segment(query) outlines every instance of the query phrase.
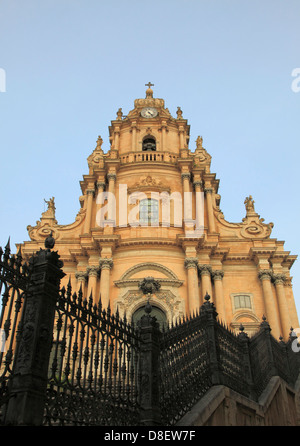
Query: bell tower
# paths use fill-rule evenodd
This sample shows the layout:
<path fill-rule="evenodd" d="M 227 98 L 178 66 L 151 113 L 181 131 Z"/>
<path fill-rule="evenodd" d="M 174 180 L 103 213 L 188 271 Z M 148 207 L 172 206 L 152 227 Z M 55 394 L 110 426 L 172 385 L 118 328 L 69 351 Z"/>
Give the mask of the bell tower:
<path fill-rule="evenodd" d="M 220 319 L 236 331 L 241 323 L 249 334 L 255 333 L 263 316 L 267 317 L 276 338 L 289 336 L 289 328 L 299 326 L 292 289 L 290 270 L 297 257 L 284 250 L 284 243 L 270 236 L 274 224 L 265 222 L 255 210 L 253 197 L 249 195 L 245 200 L 245 215 L 238 224 L 227 221 L 220 208 L 219 181 L 211 170 L 211 155 L 204 149 L 202 136 L 197 137 L 194 148 L 189 148 L 190 128 L 179 106 L 174 117 L 166 107 L 163 99 L 153 97 L 153 84 L 148 82 L 145 97 L 134 100 L 134 108 L 125 115 L 120 107 L 109 127 L 108 148 L 100 136 L 95 147 L 88 159 L 88 171 L 81 180 L 80 209 L 73 223 L 61 226 L 56 220 L 54 197 L 47 201 L 49 207 L 35 226 L 27 226 L 31 241 L 22 244 L 22 254 L 30 256 L 44 245 L 45 238 L 51 233 L 63 262 L 67 280 L 71 280 L 73 289 L 81 290 L 85 297 L 93 296 L 96 302 L 101 298 L 103 306 L 127 315 L 129 319 L 138 314 L 145 304 L 145 296 L 138 285 L 146 276 L 162 285 L 151 296 L 151 304 L 168 323 L 175 323 L 179 317 L 198 311 L 208 293 L 215 305 Z"/>
<path fill-rule="evenodd" d="M 165 100 L 153 97 L 153 91 L 151 87 L 155 86 L 149 82 L 147 85 L 146 95 L 144 99 L 136 99 L 134 102 L 134 109 L 129 112 L 127 116 L 123 116 L 122 109 L 118 110 L 116 119 L 112 121 L 109 130 L 111 149 L 117 151 L 120 156 L 130 152 L 154 151 L 159 152 L 168 152 L 179 155 L 180 149 L 188 149 L 190 128 L 186 120 L 182 118 L 182 112 L 179 106 L 177 112 L 177 117 L 173 118 L 169 111 L 165 106 Z"/>

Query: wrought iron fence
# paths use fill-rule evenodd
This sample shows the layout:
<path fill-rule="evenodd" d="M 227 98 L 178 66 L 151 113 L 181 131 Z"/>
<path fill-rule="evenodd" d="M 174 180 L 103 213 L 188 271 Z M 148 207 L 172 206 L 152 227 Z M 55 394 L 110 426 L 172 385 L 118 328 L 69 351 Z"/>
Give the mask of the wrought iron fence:
<path fill-rule="evenodd" d="M 22 260 L 20 252 L 16 255 L 11 255 L 10 239 L 4 249 L 4 252 L 0 246 L 0 295 L 2 296 L 0 314 L 0 332 L 1 338 L 0 343 L 1 347 L 0 352 L 0 420 L 2 419 L 5 408 L 8 401 L 9 394 L 9 390 L 8 386 L 13 372 L 13 361 L 15 353 L 18 330 L 21 321 L 22 309 L 24 302 L 24 297 L 29 284 L 31 267 Z"/>
<path fill-rule="evenodd" d="M 111 314 L 110 308 L 102 309 L 101 298 L 98 305 L 94 304 L 91 296 L 88 301 L 82 299 L 82 292 L 73 293 L 69 282 L 67 289 L 63 288 L 60 292 L 56 307 L 54 338 L 50 359 L 44 419 L 44 425 L 140 425 L 139 388 L 139 361 L 140 339 L 139 333 L 133 324 L 129 325 L 125 319 L 120 319 L 117 311 L 116 315 Z"/>
<path fill-rule="evenodd" d="M 108 426 L 175 425 L 188 410 L 214 385 L 224 385 L 255 400 L 259 398 L 272 376 L 279 376 L 293 387 L 299 375 L 300 365 L 300 352 L 296 353 L 291 349 L 291 342 L 278 342 L 271 336 L 269 324 L 263 319 L 259 332 L 249 339 L 241 327 L 240 335 L 236 335 L 218 321 L 216 310 L 208 295 L 198 314 L 192 317 L 183 319 L 173 326 L 160 331 L 149 307 L 139 326 L 102 307 L 101 300 L 97 303 L 82 298 L 82 292 L 73 293 L 70 282 L 66 288 L 60 289 L 60 280 L 64 275 L 58 253 L 51 251 L 53 244 L 45 243 L 46 249 L 38 251 L 31 259 L 28 266 L 23 261 L 20 254 L 11 255 L 8 243 L 4 252 L 0 249 L 0 292 L 2 296 L 0 327 L 6 336 L 5 351 L 0 352 L 0 423 L 14 425 L 104 425 Z"/>

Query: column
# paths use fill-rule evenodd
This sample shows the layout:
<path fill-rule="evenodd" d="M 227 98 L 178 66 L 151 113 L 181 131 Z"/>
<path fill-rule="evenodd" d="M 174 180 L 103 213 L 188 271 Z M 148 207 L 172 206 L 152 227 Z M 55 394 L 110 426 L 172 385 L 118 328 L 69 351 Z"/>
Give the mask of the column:
<path fill-rule="evenodd" d="M 99 273 L 100 268 L 97 266 L 91 266 L 87 268 L 88 279 L 88 283 L 87 298 L 88 298 L 92 295 L 95 304 L 98 300 L 97 295 L 96 296 L 97 285 L 97 281 Z"/>
<path fill-rule="evenodd" d="M 271 281 L 272 273 L 270 270 L 261 270 L 258 274 L 259 279 L 261 280 L 266 313 L 267 320 L 272 330 L 272 334 L 277 340 L 281 334 L 280 331 L 279 322 L 276 309 L 276 303 L 274 300 Z"/>
<path fill-rule="evenodd" d="M 189 183 L 190 181 L 190 176 L 191 176 L 189 172 L 186 172 L 181 174 L 182 179 L 183 183 L 183 216 L 184 226 L 186 227 L 189 220 L 192 220 L 192 203 L 190 189 Z"/>
<path fill-rule="evenodd" d="M 90 232 L 91 224 L 92 211 L 92 207 L 94 195 L 94 189 L 87 189 L 86 193 L 87 195 L 87 203 L 85 220 L 84 225 L 84 233 L 87 234 Z"/>
<path fill-rule="evenodd" d="M 111 199 L 109 196 L 108 201 L 108 220 L 112 221 L 115 226 L 116 216 L 116 212 L 115 205 L 116 201 Z M 108 187 L 108 191 L 115 199 L 115 190 L 116 174 L 114 173 L 108 173 L 107 176 L 108 182 L 109 182 Z"/>
<path fill-rule="evenodd" d="M 198 260 L 195 258 L 185 258 L 185 268 L 187 269 L 188 281 L 188 312 L 191 314 L 196 311 L 199 311 L 200 305 L 199 297 L 198 284 L 197 266 Z"/>
<path fill-rule="evenodd" d="M 114 133 L 114 148 L 115 150 L 119 150 L 119 142 L 120 132 L 120 128 L 118 127 L 116 127 Z"/>
<path fill-rule="evenodd" d="M 207 204 L 208 222 L 209 233 L 210 232 L 215 232 L 215 225 L 213 209 L 212 196 L 213 189 L 211 188 L 205 188 L 206 200 Z"/>
<path fill-rule="evenodd" d="M 284 284 L 286 280 L 286 276 L 283 274 L 276 274 L 272 276 L 274 281 L 278 302 L 282 333 L 281 334 L 286 342 L 289 337 L 290 327 L 291 329 L 291 324 L 288 307 L 286 299 L 285 290 Z"/>
<path fill-rule="evenodd" d="M 215 301 L 216 310 L 218 313 L 219 319 L 226 323 L 226 311 L 225 306 L 223 289 L 223 285 L 222 281 L 224 276 L 224 272 L 221 270 L 215 270 L 212 272 L 213 282 L 214 280 Z"/>
<path fill-rule="evenodd" d="M 196 226 L 197 234 L 200 238 L 203 234 L 204 230 L 204 204 L 202 186 L 202 181 L 198 180 L 200 181 L 194 181 L 193 185 L 194 185 L 195 190 L 196 202 Z"/>
<path fill-rule="evenodd" d="M 83 297 L 86 297 L 86 287 L 87 279 L 88 275 L 87 272 L 78 272 L 74 274 L 77 280 L 77 294 L 79 291 L 81 287 Z"/>
<path fill-rule="evenodd" d="M 212 295 L 211 278 L 212 269 L 211 269 L 210 265 L 198 265 L 198 269 L 200 273 L 201 279 L 201 295 L 200 304 L 202 305 L 204 302 L 204 296 L 205 296 L 207 292 L 211 297 L 211 301 L 213 301 Z"/>
<path fill-rule="evenodd" d="M 132 123 L 132 127 L 131 125 L 132 133 L 132 151 L 135 151 L 136 149 L 136 134 L 137 126 L 135 121 L 133 122 Z"/>
<path fill-rule="evenodd" d="M 100 295 L 103 309 L 107 310 L 106 309 L 108 306 L 110 298 L 109 294 L 110 286 L 110 271 L 113 265 L 113 259 L 104 258 L 99 260 L 99 264 L 101 269 L 100 284 Z"/>

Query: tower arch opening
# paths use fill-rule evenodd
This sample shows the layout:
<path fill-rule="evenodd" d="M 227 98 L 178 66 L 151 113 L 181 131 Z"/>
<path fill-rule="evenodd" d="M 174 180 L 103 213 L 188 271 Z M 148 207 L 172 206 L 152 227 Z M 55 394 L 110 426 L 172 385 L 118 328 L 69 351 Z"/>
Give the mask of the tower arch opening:
<path fill-rule="evenodd" d="M 142 150 L 145 151 L 156 151 L 156 139 L 152 136 L 146 136 L 143 140 L 142 146 Z"/>

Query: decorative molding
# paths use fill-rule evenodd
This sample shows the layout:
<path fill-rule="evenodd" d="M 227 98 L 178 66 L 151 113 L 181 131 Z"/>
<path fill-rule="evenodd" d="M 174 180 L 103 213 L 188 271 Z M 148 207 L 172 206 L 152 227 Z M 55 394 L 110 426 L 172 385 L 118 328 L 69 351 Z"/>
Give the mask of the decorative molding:
<path fill-rule="evenodd" d="M 215 280 L 222 280 L 224 276 L 224 271 L 220 270 L 213 270 L 211 274 L 214 281 Z"/>
<path fill-rule="evenodd" d="M 198 263 L 198 259 L 196 258 L 192 258 L 192 257 L 190 258 L 186 258 L 184 262 L 184 265 L 186 269 L 193 268 L 197 268 Z"/>
<path fill-rule="evenodd" d="M 99 266 L 101 270 L 104 269 L 112 269 L 113 265 L 113 261 L 112 259 L 104 258 L 99 260 Z"/>
<path fill-rule="evenodd" d="M 204 265 L 206 264 L 200 265 L 198 263 L 198 268 L 200 275 L 211 275 L 212 273 L 212 269 L 210 265 Z"/>

